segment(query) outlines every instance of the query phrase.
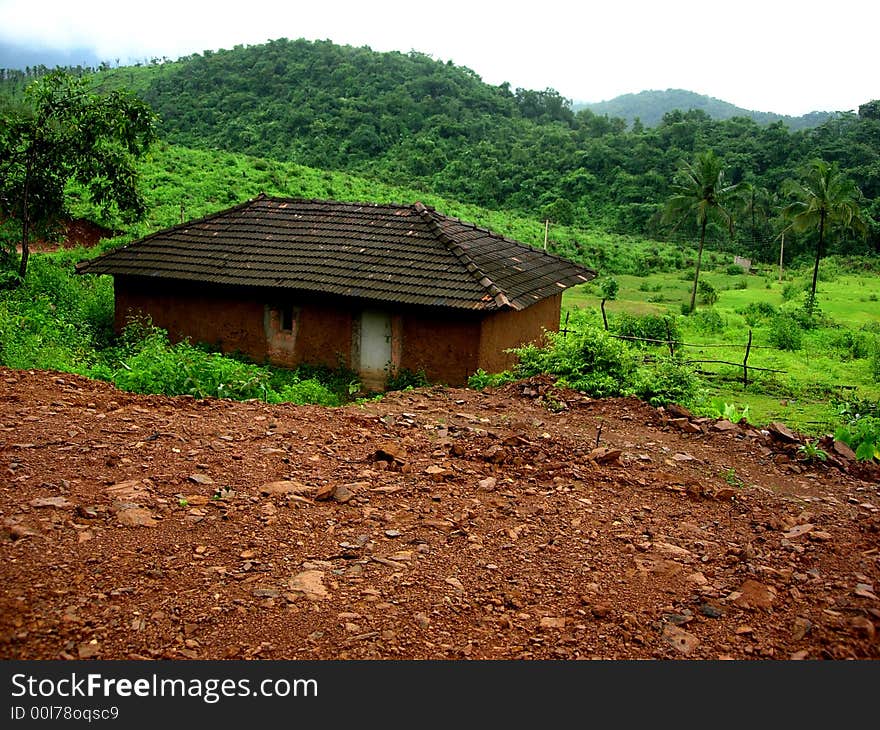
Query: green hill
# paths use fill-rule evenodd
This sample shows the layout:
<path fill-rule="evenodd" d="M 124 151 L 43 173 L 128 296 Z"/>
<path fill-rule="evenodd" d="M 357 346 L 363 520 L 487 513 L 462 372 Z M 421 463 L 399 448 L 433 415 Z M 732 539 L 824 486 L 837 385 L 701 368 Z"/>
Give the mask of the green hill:
<path fill-rule="evenodd" d="M 722 120 L 738 117 L 746 117 L 762 125 L 780 121 L 793 130 L 814 128 L 834 117 L 836 113 L 823 111 L 816 111 L 797 117 L 768 112 L 748 110 L 716 98 L 680 89 L 668 89 L 666 90 L 650 90 L 622 95 L 606 101 L 594 103 L 579 102 L 574 105 L 574 109 L 588 109 L 596 114 L 624 118 L 630 125 L 638 118 L 644 126 L 654 127 L 661 123 L 665 114 L 677 110 L 685 112 L 691 110 L 701 110 L 713 119 Z"/>
<path fill-rule="evenodd" d="M 474 71 L 418 53 L 383 53 L 321 41 L 279 39 L 268 43 L 115 68 L 103 65 L 93 77 L 100 88 L 129 88 L 147 101 L 159 114 L 161 136 L 170 143 L 195 149 L 225 151 L 321 169 L 353 173 L 365 179 L 453 199 L 485 209 L 515 211 L 536 220 L 656 238 L 674 236 L 691 241 L 694 232 L 686 224 L 673 232 L 660 225 L 659 215 L 678 165 L 709 146 L 728 162 L 727 177 L 733 182 L 748 180 L 767 191 L 763 208 L 737 229 L 737 242 L 729 244 L 725 230 L 709 230 L 716 244 L 756 258 L 771 258 L 775 235 L 773 197 L 804 162 L 816 156 L 835 161 L 860 185 L 871 222 L 869 245 L 880 248 L 880 120 L 869 114 L 840 114 L 811 129 L 790 129 L 782 120 L 763 124 L 744 116 L 716 120 L 702 109 L 667 111 L 656 125 L 629 128 L 625 119 L 575 108 L 553 88 L 539 91 L 486 84 Z M 0 75 L 0 94 L 17 95 L 31 76 L 6 72 Z M 792 257 L 811 249 L 809 237 L 790 236 L 785 249 Z M 849 253 L 857 244 L 843 240 L 834 244 Z"/>

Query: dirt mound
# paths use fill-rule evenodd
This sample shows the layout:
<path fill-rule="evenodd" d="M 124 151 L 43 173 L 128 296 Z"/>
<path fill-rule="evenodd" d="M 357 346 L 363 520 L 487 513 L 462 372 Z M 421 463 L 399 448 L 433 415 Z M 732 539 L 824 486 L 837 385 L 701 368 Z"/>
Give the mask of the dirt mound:
<path fill-rule="evenodd" d="M 877 474 L 830 448 L 827 463 L 801 462 L 797 434 L 695 418 L 681 409 L 658 410 L 632 399 L 591 400 L 540 378 L 484 393 L 439 387 L 392 394 L 380 401 L 334 409 L 130 395 L 98 382 L 53 373 L 0 370 L 0 654 L 3 658 L 536 659 L 699 659 L 880 658 L 880 505 Z"/>
<path fill-rule="evenodd" d="M 62 224 L 60 241 L 50 241 L 40 240 L 32 242 L 30 249 L 34 252 L 48 252 L 68 248 L 74 248 L 81 246 L 88 248 L 96 246 L 101 239 L 109 238 L 115 235 L 113 231 L 86 219 L 71 219 Z M 16 249 L 21 253 L 20 244 Z"/>

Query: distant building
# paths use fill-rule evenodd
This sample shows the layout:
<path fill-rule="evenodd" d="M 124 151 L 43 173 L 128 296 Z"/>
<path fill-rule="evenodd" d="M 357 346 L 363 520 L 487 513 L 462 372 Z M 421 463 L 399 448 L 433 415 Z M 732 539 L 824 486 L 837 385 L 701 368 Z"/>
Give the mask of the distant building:
<path fill-rule="evenodd" d="M 419 203 L 407 206 L 275 198 L 261 195 L 238 206 L 158 232 L 77 266 L 77 272 L 114 276 L 116 328 L 121 329 L 132 315 L 149 315 L 154 324 L 167 330 L 172 339 L 210 343 L 225 352 L 240 352 L 257 361 L 292 367 L 302 363 L 346 366 L 358 372 L 366 388 L 382 389 L 389 372 L 423 370 L 430 381 L 462 385 L 475 370 L 499 371 L 512 366 L 513 356 L 506 350 L 542 339 L 543 330 L 558 331 L 562 291 L 595 278 L 595 271 L 443 214 Z"/>

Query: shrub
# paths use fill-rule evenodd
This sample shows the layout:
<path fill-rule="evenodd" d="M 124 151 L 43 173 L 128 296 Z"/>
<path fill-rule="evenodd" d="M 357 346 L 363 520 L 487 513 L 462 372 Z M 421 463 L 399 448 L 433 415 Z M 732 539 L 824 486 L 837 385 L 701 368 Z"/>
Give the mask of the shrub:
<path fill-rule="evenodd" d="M 725 270 L 728 275 L 735 276 L 739 276 L 745 273 L 745 268 L 738 264 L 729 264 Z"/>
<path fill-rule="evenodd" d="M 631 393 L 631 384 L 636 371 L 636 361 L 631 351 L 626 345 L 610 336 L 602 329 L 588 327 L 563 337 L 558 333 L 547 333 L 549 344 L 544 347 L 529 345 L 515 350 L 519 360 L 516 370 L 517 375 L 524 377 L 545 373 L 557 376 L 560 384 L 597 397 L 622 395 Z"/>
<path fill-rule="evenodd" d="M 424 369 L 414 372 L 403 368 L 388 374 L 386 381 L 386 390 L 390 391 L 394 391 L 420 387 L 424 387 L 429 385 Z"/>
<path fill-rule="evenodd" d="M 497 387 L 516 380 L 515 375 L 509 371 L 505 371 L 495 374 L 488 373 L 481 368 L 469 377 L 468 382 L 468 387 L 477 390 L 482 390 L 488 387 Z"/>
<path fill-rule="evenodd" d="M 615 315 L 612 320 L 612 329 L 614 333 L 622 336 L 644 338 L 662 341 L 666 341 L 671 338 L 674 342 L 678 340 L 678 327 L 675 319 L 668 315 L 644 315 L 640 316 L 622 312 Z M 644 347 L 649 343 L 633 343 Z"/>
<path fill-rule="evenodd" d="M 749 304 L 736 310 L 740 314 L 742 314 L 748 326 L 752 327 L 772 320 L 778 315 L 778 309 L 772 305 L 766 302 L 750 302 Z"/>
<path fill-rule="evenodd" d="M 801 349 L 803 342 L 803 329 L 802 325 L 795 316 L 787 312 L 782 312 L 777 315 L 772 322 L 768 338 L 771 344 L 781 350 L 794 351 Z"/>
<path fill-rule="evenodd" d="M 635 383 L 634 394 L 655 406 L 664 405 L 668 403 L 688 404 L 693 402 L 702 388 L 703 384 L 692 368 L 679 361 L 669 357 L 661 357 L 649 367 L 639 368 Z"/>
<path fill-rule="evenodd" d="M 710 306 L 717 302 L 719 296 L 715 287 L 705 280 L 699 280 L 697 290 L 700 302 L 709 306 Z"/>
<path fill-rule="evenodd" d="M 834 435 L 836 439 L 844 442 L 852 448 L 859 460 L 880 460 L 880 418 L 869 416 L 862 416 L 849 425 L 838 428 Z"/>
<path fill-rule="evenodd" d="M 719 334 L 724 330 L 725 322 L 723 318 L 713 309 L 702 310 L 695 313 L 692 319 L 693 325 L 698 331 L 709 334 Z"/>

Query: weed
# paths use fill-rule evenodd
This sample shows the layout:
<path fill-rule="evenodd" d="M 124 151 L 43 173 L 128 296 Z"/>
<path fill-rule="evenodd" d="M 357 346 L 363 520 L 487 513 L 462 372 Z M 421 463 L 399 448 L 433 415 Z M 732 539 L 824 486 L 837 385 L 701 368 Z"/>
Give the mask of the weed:
<path fill-rule="evenodd" d="M 803 460 L 810 463 L 820 462 L 825 462 L 828 457 L 827 453 L 813 442 L 808 440 L 798 448 L 799 457 Z"/>
<path fill-rule="evenodd" d="M 738 488 L 742 488 L 745 484 L 736 473 L 735 469 L 731 467 L 726 469 L 721 472 L 721 476 L 728 485 Z"/>

